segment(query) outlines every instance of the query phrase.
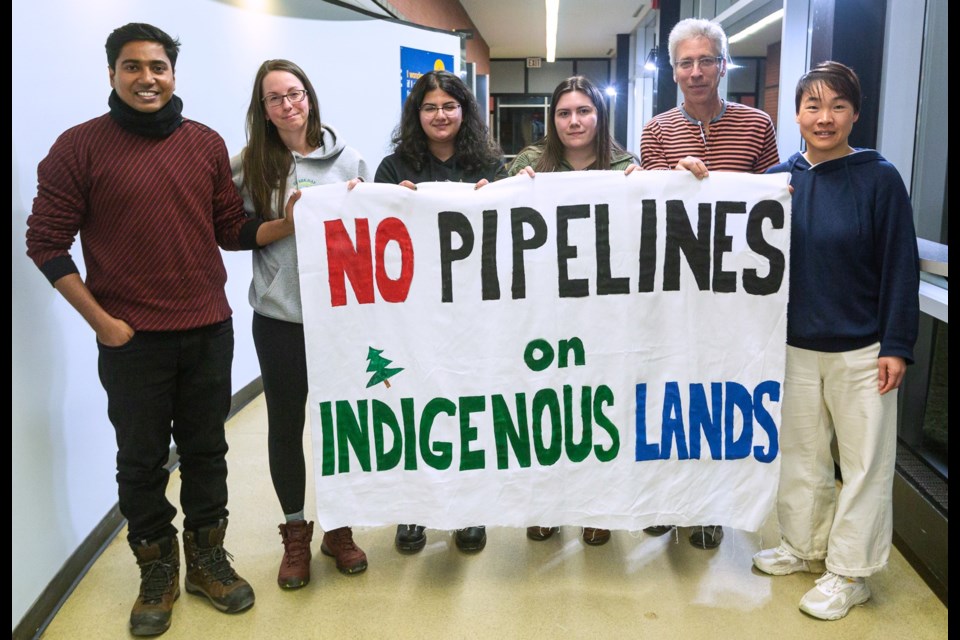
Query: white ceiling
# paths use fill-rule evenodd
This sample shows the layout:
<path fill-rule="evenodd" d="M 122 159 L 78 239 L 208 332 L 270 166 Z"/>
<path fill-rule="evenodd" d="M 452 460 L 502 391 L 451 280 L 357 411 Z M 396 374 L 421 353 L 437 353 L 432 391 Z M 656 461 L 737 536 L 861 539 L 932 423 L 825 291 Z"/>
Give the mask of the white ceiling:
<path fill-rule="evenodd" d="M 615 54 L 617 34 L 630 33 L 636 27 L 639 16 L 634 18 L 634 13 L 646 13 L 650 1 L 634 0 L 560 0 L 560 8 L 556 54 L 558 58 L 589 57 L 609 57 Z M 489 46 L 491 58 L 546 57 L 545 0 L 459 0 Z"/>
<path fill-rule="evenodd" d="M 616 52 L 616 35 L 631 33 L 641 21 L 646 22 L 656 17 L 651 14 L 650 0 L 560 0 L 557 51 L 557 58 L 594 57 L 613 57 Z M 459 0 L 489 47 L 491 58 L 546 57 L 545 4 L 543 0 Z M 780 20 L 747 40 L 730 47 L 732 56 L 766 56 L 766 45 L 780 40 Z"/>

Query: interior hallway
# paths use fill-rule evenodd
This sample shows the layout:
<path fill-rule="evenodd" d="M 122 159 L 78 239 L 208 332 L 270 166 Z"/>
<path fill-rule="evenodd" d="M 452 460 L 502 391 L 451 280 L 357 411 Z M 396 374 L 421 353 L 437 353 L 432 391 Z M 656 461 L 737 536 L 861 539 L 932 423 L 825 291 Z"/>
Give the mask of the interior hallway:
<path fill-rule="evenodd" d="M 560 535 L 544 542 L 528 542 L 522 529 L 489 527 L 487 549 L 469 557 L 455 549 L 452 532 L 429 530 L 426 549 L 412 556 L 400 555 L 393 547 L 395 527 L 355 528 L 354 538 L 370 559 L 368 571 L 355 576 L 340 575 L 331 558 L 320 554 L 320 529 L 315 529 L 311 583 L 300 590 L 282 591 L 275 583 L 282 547 L 277 527 L 282 517 L 268 474 L 266 447 L 266 408 L 261 394 L 227 424 L 231 518 L 224 547 L 234 555 L 234 566 L 255 588 L 257 600 L 253 609 L 234 615 L 219 613 L 203 598 L 183 592 L 174 609 L 172 626 L 163 639 L 356 638 L 639 638 L 836 639 L 946 639 L 949 611 L 895 549 L 886 571 L 867 579 L 873 598 L 840 621 L 822 622 L 800 612 L 796 605 L 817 576 L 808 573 L 772 578 L 752 569 L 751 554 L 777 541 L 775 514 L 757 534 L 727 529 L 723 544 L 713 551 L 698 550 L 687 542 L 688 531 L 654 538 L 639 532 L 615 531 L 609 544 L 592 548 L 581 543 L 579 528 L 562 527 Z M 129 612 L 138 591 L 138 572 L 123 530 L 93 565 L 41 637 L 47 639 L 128 639 Z M 168 491 L 171 501 L 178 505 L 179 473 L 174 471 Z M 310 520 L 315 513 L 314 490 L 308 486 L 306 510 Z"/>

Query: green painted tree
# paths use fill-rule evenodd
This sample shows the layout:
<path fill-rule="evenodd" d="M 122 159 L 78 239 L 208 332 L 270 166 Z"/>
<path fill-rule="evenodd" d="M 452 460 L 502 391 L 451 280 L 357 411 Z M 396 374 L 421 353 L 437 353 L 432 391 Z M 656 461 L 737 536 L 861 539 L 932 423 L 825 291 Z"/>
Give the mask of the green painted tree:
<path fill-rule="evenodd" d="M 403 370 L 403 368 L 387 368 L 393 361 L 385 358 L 381 355 L 383 350 L 380 350 L 369 347 L 367 357 L 369 364 L 366 371 L 374 373 L 365 387 L 369 388 L 381 382 L 382 381 L 388 389 L 390 386 L 388 379 Z"/>

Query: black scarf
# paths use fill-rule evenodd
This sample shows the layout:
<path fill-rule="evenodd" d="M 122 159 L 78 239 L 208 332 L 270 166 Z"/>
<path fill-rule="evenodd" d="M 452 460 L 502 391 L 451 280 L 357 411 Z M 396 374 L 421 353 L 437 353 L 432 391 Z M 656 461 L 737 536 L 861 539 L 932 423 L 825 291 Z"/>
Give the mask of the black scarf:
<path fill-rule="evenodd" d="M 159 110 L 155 112 L 142 112 L 133 108 L 121 100 L 114 89 L 109 97 L 110 116 L 124 129 L 135 134 L 152 138 L 165 138 L 174 132 L 182 122 L 182 100 L 175 95 Z"/>

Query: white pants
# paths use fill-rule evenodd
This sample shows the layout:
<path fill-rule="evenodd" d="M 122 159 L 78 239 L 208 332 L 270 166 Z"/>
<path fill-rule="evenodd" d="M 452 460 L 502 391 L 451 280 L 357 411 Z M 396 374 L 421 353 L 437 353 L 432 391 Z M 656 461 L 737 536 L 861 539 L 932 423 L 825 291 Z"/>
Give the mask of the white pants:
<path fill-rule="evenodd" d="M 827 353 L 787 347 L 781 433 L 781 474 L 778 495 L 778 513 L 782 544 L 796 556 L 805 559 L 825 559 L 827 570 L 840 575 L 858 577 L 871 575 L 887 565 L 892 539 L 892 493 L 896 448 L 897 391 L 892 391 L 882 396 L 877 392 L 879 343 L 858 350 L 839 353 Z M 831 443 L 836 435 L 843 486 L 837 492 Z"/>

